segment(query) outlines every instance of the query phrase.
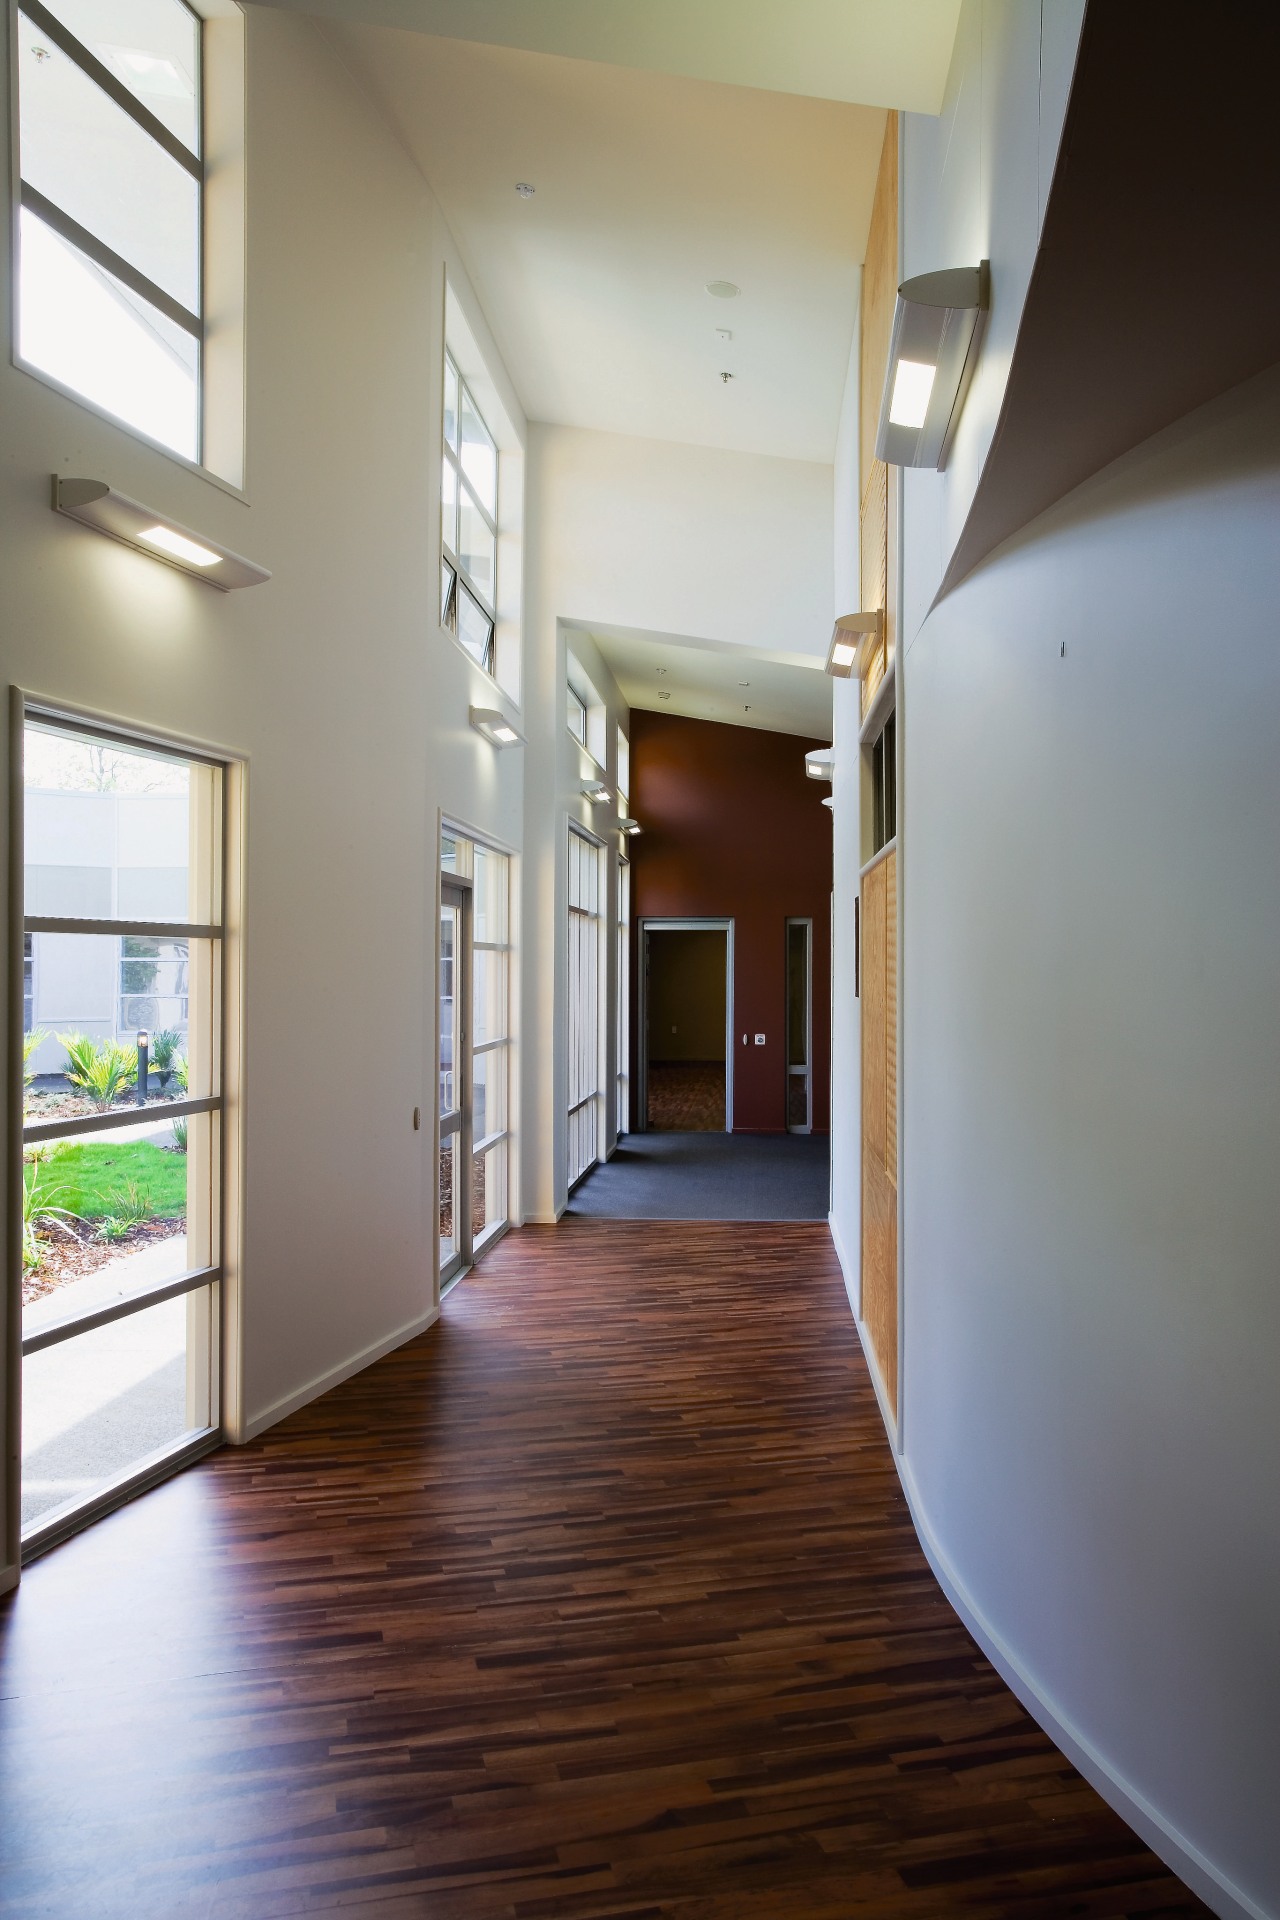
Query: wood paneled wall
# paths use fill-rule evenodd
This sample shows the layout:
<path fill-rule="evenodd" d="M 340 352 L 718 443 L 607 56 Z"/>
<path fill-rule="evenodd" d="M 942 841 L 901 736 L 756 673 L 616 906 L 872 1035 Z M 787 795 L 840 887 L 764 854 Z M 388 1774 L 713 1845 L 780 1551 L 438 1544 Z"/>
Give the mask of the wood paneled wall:
<path fill-rule="evenodd" d="M 874 1350 L 876 1363 L 895 1418 L 897 1411 L 898 1340 L 897 1181 L 897 854 L 891 850 L 864 875 L 862 885 L 862 1316 Z"/>
<path fill-rule="evenodd" d="M 864 497 L 874 462 L 874 449 L 899 277 L 898 266 L 898 115 L 892 111 L 888 115 L 872 209 L 863 274 L 861 326 L 859 498 Z"/>
<path fill-rule="evenodd" d="M 897 1417 L 898 1348 L 898 948 L 897 854 L 891 850 L 863 876 L 861 889 L 862 941 L 862 1170 L 861 1315 L 893 1415 Z M 898 284 L 898 127 L 896 113 L 888 115 L 872 212 L 864 272 L 860 370 L 860 564 L 862 607 L 885 610 L 884 636 L 861 682 L 863 714 L 893 661 L 897 627 L 894 583 L 890 562 L 896 496 L 886 466 L 873 456 Z"/>

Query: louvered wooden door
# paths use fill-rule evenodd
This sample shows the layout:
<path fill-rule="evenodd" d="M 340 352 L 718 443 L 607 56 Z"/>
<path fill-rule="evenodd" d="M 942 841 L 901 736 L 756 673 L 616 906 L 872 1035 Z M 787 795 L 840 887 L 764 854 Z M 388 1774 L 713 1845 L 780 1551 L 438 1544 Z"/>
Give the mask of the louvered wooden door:
<path fill-rule="evenodd" d="M 861 892 L 862 958 L 861 1025 L 862 1051 L 862 1316 L 894 1417 L 897 1411 L 898 1342 L 897 1171 L 897 905 L 896 852 L 892 847 L 863 874 Z"/>

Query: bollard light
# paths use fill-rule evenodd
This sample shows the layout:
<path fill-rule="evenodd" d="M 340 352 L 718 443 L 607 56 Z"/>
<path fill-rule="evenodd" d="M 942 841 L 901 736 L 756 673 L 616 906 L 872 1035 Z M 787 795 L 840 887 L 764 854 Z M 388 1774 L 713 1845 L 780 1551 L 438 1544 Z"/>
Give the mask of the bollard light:
<path fill-rule="evenodd" d="M 145 1106 L 148 1096 L 149 1064 L 149 1032 L 145 1029 L 139 1029 L 136 1038 L 138 1063 L 136 1090 L 136 1104 Z"/>

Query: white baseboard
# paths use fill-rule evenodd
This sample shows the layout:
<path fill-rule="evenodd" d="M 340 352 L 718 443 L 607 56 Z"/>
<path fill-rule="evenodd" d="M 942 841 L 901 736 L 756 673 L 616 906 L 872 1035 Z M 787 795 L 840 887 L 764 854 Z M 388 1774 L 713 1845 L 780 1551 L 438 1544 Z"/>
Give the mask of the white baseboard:
<path fill-rule="evenodd" d="M 439 1318 L 439 1306 L 434 1306 L 424 1314 L 283 1398 L 249 1420 L 240 1435 L 232 1437 L 232 1444 L 244 1444 L 345 1381 L 427 1329 Z"/>
<path fill-rule="evenodd" d="M 1159 1813 L 1141 1793 L 1115 1772 L 1084 1734 L 1067 1717 L 1014 1654 L 982 1612 L 956 1572 L 928 1521 L 909 1463 L 893 1441 L 894 1428 L 866 1332 L 858 1319 L 856 1269 L 851 1266 L 833 1214 L 829 1227 L 867 1364 L 890 1440 L 890 1448 L 920 1545 L 941 1588 L 964 1625 L 1021 1703 L 1090 1784 L 1151 1848 L 1222 1920 L 1275 1920 L 1264 1908 L 1256 1904 Z"/>
<path fill-rule="evenodd" d="M 895 1453 L 895 1462 L 922 1549 L 951 1605 L 1009 1687 L 1080 1772 L 1165 1863 L 1223 1920 L 1274 1920 L 1267 1910 L 1255 1903 L 1159 1813 L 1139 1791 L 1114 1771 L 1084 1734 L 1062 1712 L 1013 1653 L 973 1600 L 937 1539 L 924 1512 L 909 1464 Z"/>

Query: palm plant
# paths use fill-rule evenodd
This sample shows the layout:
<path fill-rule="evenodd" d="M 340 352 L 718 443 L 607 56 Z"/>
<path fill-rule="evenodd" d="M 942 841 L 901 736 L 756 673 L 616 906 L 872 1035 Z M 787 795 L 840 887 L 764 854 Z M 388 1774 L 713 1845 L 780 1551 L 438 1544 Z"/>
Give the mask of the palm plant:
<path fill-rule="evenodd" d="M 41 1263 L 37 1229 L 55 1227 L 78 1242 L 78 1236 L 68 1223 L 85 1224 L 80 1216 L 54 1203 L 52 1195 L 60 1189 L 44 1187 L 44 1169 L 53 1156 L 53 1150 L 36 1146 L 24 1154 L 23 1173 L 22 1255 L 23 1269 L 30 1272 Z"/>
<path fill-rule="evenodd" d="M 178 1057 L 172 1070 L 184 1097 L 189 1091 L 189 1061 L 185 1054 Z M 174 1143 L 178 1151 L 185 1154 L 188 1149 L 188 1122 L 186 1116 L 181 1116 L 173 1122 Z"/>
<path fill-rule="evenodd" d="M 37 1028 L 23 1034 L 23 1070 L 24 1086 L 29 1086 L 34 1078 L 34 1070 L 31 1064 L 36 1051 L 47 1036 L 43 1029 Z"/>
<path fill-rule="evenodd" d="M 159 1077 L 162 1089 L 167 1090 L 170 1081 L 174 1076 L 179 1052 L 182 1042 L 182 1034 L 176 1029 L 162 1029 L 152 1034 L 150 1048 L 150 1064 Z"/>
<path fill-rule="evenodd" d="M 113 1040 L 97 1041 L 84 1034 L 59 1035 L 58 1039 L 67 1052 L 67 1065 L 64 1071 L 67 1081 L 87 1095 L 101 1113 L 109 1110 L 117 1097 L 136 1082 L 138 1069 L 137 1050 Z"/>

